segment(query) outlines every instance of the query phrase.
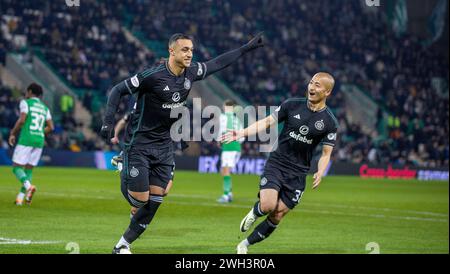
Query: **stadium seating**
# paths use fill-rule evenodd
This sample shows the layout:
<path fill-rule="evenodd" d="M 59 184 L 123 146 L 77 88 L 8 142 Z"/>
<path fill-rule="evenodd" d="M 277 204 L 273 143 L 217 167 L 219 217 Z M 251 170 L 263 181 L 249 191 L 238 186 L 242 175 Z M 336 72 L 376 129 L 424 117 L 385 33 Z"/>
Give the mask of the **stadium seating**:
<path fill-rule="evenodd" d="M 448 124 L 441 121 L 448 121 L 448 98 L 435 99 L 440 95 L 434 89 L 432 79 L 442 77 L 448 79 L 448 60 L 439 58 L 438 54 L 424 48 L 418 38 L 408 35 L 399 38 L 390 29 L 387 21 L 381 12 L 366 13 L 362 8 L 360 1 L 270 1 L 266 0 L 230 1 L 146 1 L 120 0 L 102 1 L 86 0 L 78 9 L 71 9 L 54 1 L 37 0 L 26 4 L 22 1 L 4 0 L 0 8 L 3 24 L 9 25 L 9 33 L 26 36 L 28 45 L 32 50 L 39 50 L 60 76 L 76 88 L 90 89 L 103 94 L 117 81 L 154 62 L 158 58 L 156 53 L 145 54 L 135 45 L 127 41 L 121 27 L 125 26 L 134 33 L 140 33 L 154 45 L 153 50 L 159 54 L 171 33 L 186 32 L 195 36 L 196 44 L 202 46 L 199 59 L 208 59 L 220 53 L 240 45 L 251 35 L 263 30 L 268 38 L 268 46 L 256 53 L 246 57 L 218 75 L 234 90 L 255 105 L 276 105 L 291 96 L 302 96 L 309 77 L 316 71 L 323 70 L 331 72 L 337 79 L 338 84 L 329 104 L 336 114 L 341 126 L 335 159 L 350 162 L 393 163 L 425 166 L 448 166 Z M 364 132 L 359 125 L 351 123 L 345 113 L 345 101 L 340 90 L 341 84 L 355 84 L 368 93 L 378 104 L 390 112 L 388 138 L 375 142 L 378 132 Z M 0 38 L 0 62 L 4 62 L 6 52 L 17 48 L 3 34 Z M 250 155 L 258 154 L 254 144 L 246 143 L 243 152 Z M 216 153 L 214 145 L 202 143 L 202 153 Z M 99 122 L 100 112 L 93 115 Z"/>

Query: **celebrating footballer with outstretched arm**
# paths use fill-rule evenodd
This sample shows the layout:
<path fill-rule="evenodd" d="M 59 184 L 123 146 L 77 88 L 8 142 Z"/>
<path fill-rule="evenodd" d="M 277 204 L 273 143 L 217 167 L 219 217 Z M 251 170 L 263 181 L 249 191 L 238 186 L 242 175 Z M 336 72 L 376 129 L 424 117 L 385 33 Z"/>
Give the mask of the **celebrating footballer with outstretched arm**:
<path fill-rule="evenodd" d="M 191 89 L 192 82 L 201 80 L 212 74 L 229 66 L 243 55 L 251 51 L 263 46 L 262 33 L 256 36 L 240 48 L 225 53 L 209 61 L 192 63 L 194 47 L 191 36 L 181 34 L 175 34 L 170 38 L 168 46 L 169 56 L 167 61 L 160 65 L 145 70 L 121 82 L 113 87 L 109 96 L 101 134 L 107 140 L 111 139 L 115 122 L 114 117 L 121 97 L 128 94 L 137 94 L 137 102 L 135 111 L 130 118 L 124 152 L 124 164 L 121 174 L 121 190 L 126 200 L 138 210 L 131 220 L 130 225 L 114 248 L 112 253 L 130 253 L 130 244 L 136 240 L 145 230 L 150 223 L 163 200 L 164 191 L 171 177 L 174 163 L 173 141 L 170 135 L 170 128 L 177 119 L 170 117 L 171 109 L 184 106 Z"/>
<path fill-rule="evenodd" d="M 242 130 L 229 132 L 221 137 L 221 141 L 227 143 L 249 136 L 254 135 L 277 123 L 285 122 L 283 129 L 279 136 L 277 149 L 270 154 L 261 177 L 258 196 L 259 200 L 241 222 L 240 229 L 242 233 L 248 231 L 258 217 L 269 216 L 261 222 L 247 238 L 237 245 L 237 254 L 246 254 L 249 246 L 265 239 L 276 229 L 283 217 L 299 203 L 305 189 L 307 172 L 310 168 L 313 152 L 319 144 L 323 145 L 322 154 L 318 163 L 318 171 L 314 175 L 313 189 L 317 188 L 328 165 L 336 140 L 338 123 L 335 117 L 326 105 L 326 99 L 331 94 L 335 81 L 329 73 L 317 73 L 311 80 L 308 86 L 307 98 L 292 98 L 287 100 L 271 115 L 257 122 Z"/>

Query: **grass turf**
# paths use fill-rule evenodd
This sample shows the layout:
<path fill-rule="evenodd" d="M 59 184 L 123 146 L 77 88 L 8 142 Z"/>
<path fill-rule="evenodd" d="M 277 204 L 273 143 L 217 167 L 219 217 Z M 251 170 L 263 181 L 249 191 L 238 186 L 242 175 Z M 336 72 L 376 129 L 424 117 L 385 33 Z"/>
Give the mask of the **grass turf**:
<path fill-rule="evenodd" d="M 270 253 L 370 253 L 366 248 L 367 244 L 374 242 L 379 246 L 380 253 L 449 253 L 449 182 L 427 182 L 395 180 L 366 179 L 336 176 L 324 178 L 318 190 L 311 190 L 312 178 L 307 178 L 308 186 L 299 206 L 288 214 L 271 237 L 249 249 L 249 253 L 257 254 Z M 20 186 L 9 167 L 0 167 L 0 253 L 69 253 L 74 242 L 79 246 L 80 253 L 110 253 L 112 248 L 129 224 L 129 207 L 119 190 L 120 183 L 118 173 L 91 169 L 37 167 L 33 174 L 33 182 L 38 188 L 31 206 L 16 207 L 13 202 Z M 220 175 L 177 171 L 172 189 L 149 228 L 132 246 L 133 253 L 163 253 L 192 254 L 211 253 L 215 254 L 235 253 L 235 245 L 247 235 L 239 232 L 239 224 L 256 200 L 259 180 L 257 176 L 243 175 L 233 177 L 233 191 L 235 199 L 231 205 L 220 205 L 215 200 L 221 195 L 222 181 Z"/>

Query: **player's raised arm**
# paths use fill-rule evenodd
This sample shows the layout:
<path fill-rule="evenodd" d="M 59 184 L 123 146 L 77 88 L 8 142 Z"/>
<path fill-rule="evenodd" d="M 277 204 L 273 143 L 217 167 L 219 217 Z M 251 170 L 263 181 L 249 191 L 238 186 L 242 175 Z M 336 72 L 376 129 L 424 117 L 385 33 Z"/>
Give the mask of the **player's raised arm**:
<path fill-rule="evenodd" d="M 242 139 L 246 137 L 255 135 L 259 133 L 260 132 L 264 131 L 269 127 L 277 122 L 277 120 L 271 115 L 267 117 L 256 122 L 252 124 L 248 127 L 240 130 L 233 130 L 229 131 L 223 135 L 219 138 L 219 141 L 225 143 L 230 143 L 230 142 Z"/>
<path fill-rule="evenodd" d="M 264 46 L 263 37 L 262 38 L 263 33 L 261 32 L 252 39 L 247 43 L 238 49 L 232 50 L 223 54 L 204 63 L 205 67 L 205 71 L 203 77 L 204 78 L 210 75 L 227 67 L 239 59 L 243 55 L 253 50 Z"/>

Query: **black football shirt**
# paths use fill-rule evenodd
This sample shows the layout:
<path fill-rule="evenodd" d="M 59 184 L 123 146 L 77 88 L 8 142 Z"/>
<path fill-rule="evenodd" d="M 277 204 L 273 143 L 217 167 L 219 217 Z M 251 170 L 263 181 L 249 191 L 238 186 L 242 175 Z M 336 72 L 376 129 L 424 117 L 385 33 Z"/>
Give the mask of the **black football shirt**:
<path fill-rule="evenodd" d="M 131 94 L 137 94 L 137 99 L 134 111 L 130 117 L 130 122 L 127 128 L 127 145 L 163 148 L 173 145 L 170 133 L 171 127 L 179 118 L 171 118 L 170 115 L 172 109 L 185 106 L 193 82 L 201 80 L 205 78 L 207 70 L 205 63 L 194 63 L 189 67 L 185 69 L 184 73 L 179 76 L 174 75 L 170 70 L 166 61 L 162 64 L 143 71 L 130 78 L 125 80 L 125 85 Z"/>
<path fill-rule="evenodd" d="M 272 115 L 279 123 L 284 122 L 284 126 L 278 137 L 277 147 L 275 151 L 270 154 L 268 161 L 269 165 L 277 167 L 284 173 L 295 175 L 304 174 L 309 171 L 311 162 L 315 148 L 320 144 L 326 145 L 334 147 L 336 142 L 338 124 L 337 120 L 328 107 L 316 112 L 313 111 L 308 107 L 307 98 L 293 98 L 285 101 L 281 105 Z"/>

